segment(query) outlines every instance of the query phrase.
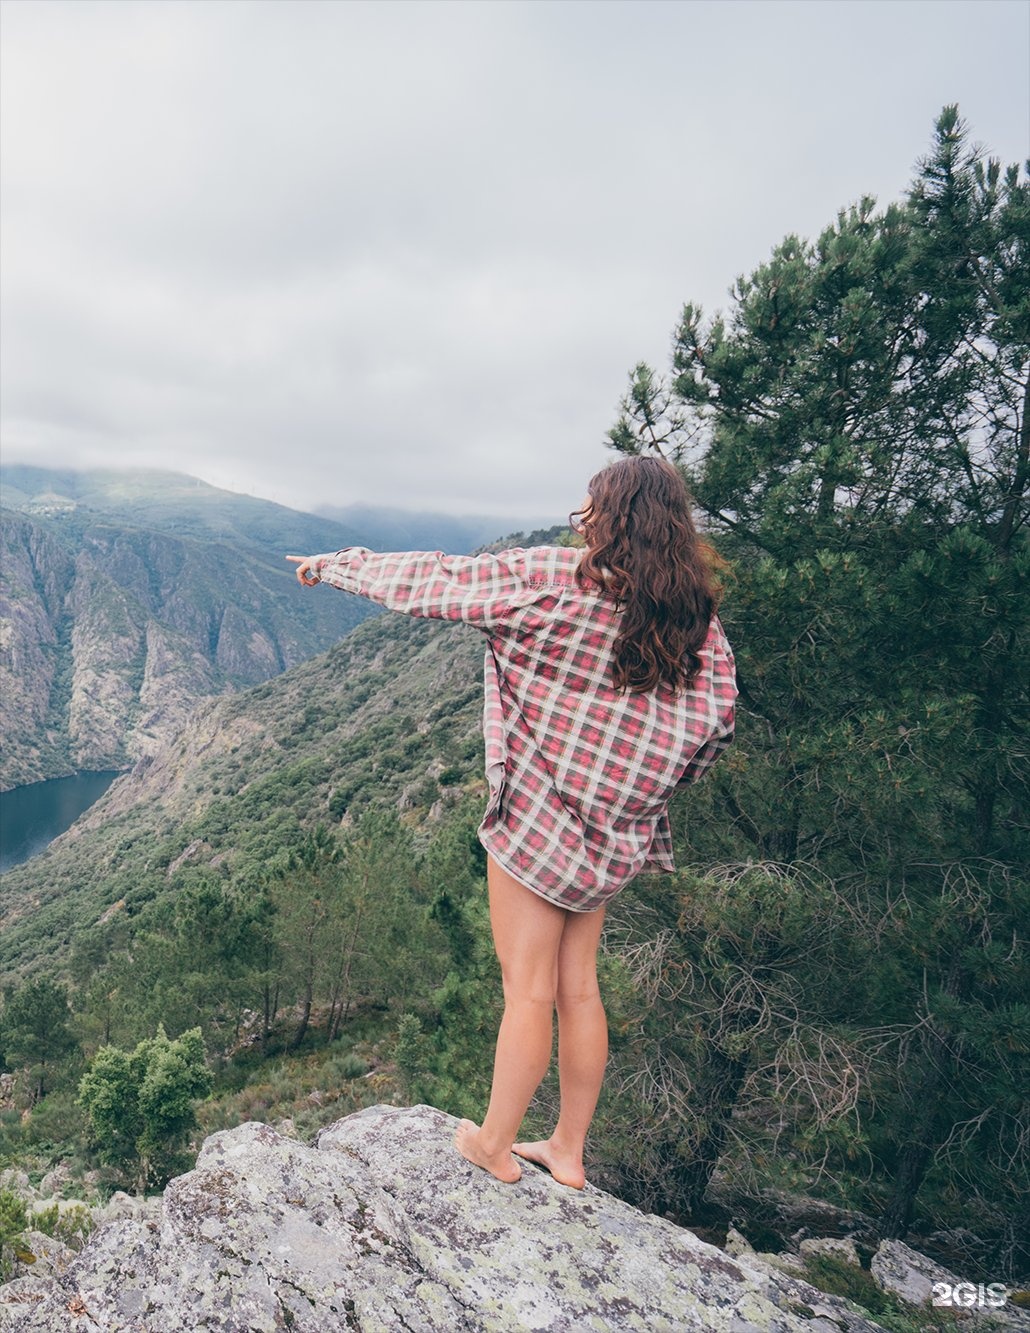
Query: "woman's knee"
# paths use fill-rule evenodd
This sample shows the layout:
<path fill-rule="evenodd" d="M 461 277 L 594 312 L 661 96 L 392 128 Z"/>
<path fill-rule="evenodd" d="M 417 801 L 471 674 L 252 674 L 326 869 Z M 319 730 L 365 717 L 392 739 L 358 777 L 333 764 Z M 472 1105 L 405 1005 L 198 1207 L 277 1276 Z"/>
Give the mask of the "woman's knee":
<path fill-rule="evenodd" d="M 535 959 L 530 964 L 502 961 L 501 966 L 502 983 L 505 1002 L 509 1004 L 528 1004 L 553 1008 L 557 997 L 557 986 L 554 968 L 541 968 Z"/>
<path fill-rule="evenodd" d="M 559 974 L 555 995 L 555 1001 L 559 1011 L 577 1008 L 592 1004 L 602 1004 L 596 969 L 587 971 L 569 976 Z"/>

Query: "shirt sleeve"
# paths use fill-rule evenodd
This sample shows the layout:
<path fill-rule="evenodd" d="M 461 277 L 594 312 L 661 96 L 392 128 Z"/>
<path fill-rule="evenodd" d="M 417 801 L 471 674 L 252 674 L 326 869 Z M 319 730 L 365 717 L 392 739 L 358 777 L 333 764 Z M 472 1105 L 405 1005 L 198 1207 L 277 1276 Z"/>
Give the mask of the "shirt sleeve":
<path fill-rule="evenodd" d="M 732 717 L 726 729 L 712 737 L 699 747 L 691 758 L 677 783 L 679 788 L 691 785 L 699 781 L 733 740 L 734 732 Z"/>
<path fill-rule="evenodd" d="M 691 757 L 677 784 L 681 788 L 697 782 L 712 766 L 734 739 L 735 729 L 735 704 L 738 693 L 734 655 L 722 629 L 721 623 L 717 623 L 717 632 L 713 646 L 712 690 L 718 709 L 718 723 L 711 735 L 702 743 Z"/>
<path fill-rule="evenodd" d="M 502 623 L 518 600 L 530 590 L 524 576 L 524 552 L 519 548 L 494 554 L 444 555 L 441 551 L 377 553 L 359 545 L 314 557 L 314 569 L 321 581 L 339 589 L 368 598 L 392 610 L 416 616 L 464 622 L 487 631 Z"/>

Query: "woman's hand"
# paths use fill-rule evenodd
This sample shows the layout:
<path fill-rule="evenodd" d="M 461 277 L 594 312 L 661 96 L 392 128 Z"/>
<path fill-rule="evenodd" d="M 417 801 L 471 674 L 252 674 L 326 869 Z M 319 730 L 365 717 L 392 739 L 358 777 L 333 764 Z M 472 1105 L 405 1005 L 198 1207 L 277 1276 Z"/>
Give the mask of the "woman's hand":
<path fill-rule="evenodd" d="M 297 564 L 296 574 L 299 582 L 306 586 L 314 586 L 320 582 L 318 574 L 312 571 L 316 557 L 304 557 L 292 555 L 287 555 L 286 559 Z"/>

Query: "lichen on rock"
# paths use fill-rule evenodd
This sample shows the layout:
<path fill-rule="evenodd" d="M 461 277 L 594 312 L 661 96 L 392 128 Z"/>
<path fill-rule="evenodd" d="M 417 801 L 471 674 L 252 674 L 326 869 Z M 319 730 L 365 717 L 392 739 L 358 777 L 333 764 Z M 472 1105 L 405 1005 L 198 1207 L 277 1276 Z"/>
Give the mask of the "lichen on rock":
<path fill-rule="evenodd" d="M 310 1146 L 252 1122 L 207 1138 L 193 1170 L 167 1186 L 159 1221 L 123 1219 L 98 1227 L 80 1254 L 56 1275 L 21 1277 L 0 1289 L 0 1330 L 75 1333 L 104 1330 L 182 1333 L 186 1330 L 327 1333 L 343 1330 L 472 1333 L 525 1329 L 575 1333 L 638 1330 L 642 1333 L 821 1333 L 829 1329 L 865 1333 L 879 1326 L 793 1277 L 758 1267 L 588 1185 L 582 1192 L 562 1187 L 544 1172 L 527 1167 L 517 1185 L 505 1185 L 465 1161 L 452 1147 L 456 1120 L 434 1109 L 376 1106 L 325 1127 Z"/>

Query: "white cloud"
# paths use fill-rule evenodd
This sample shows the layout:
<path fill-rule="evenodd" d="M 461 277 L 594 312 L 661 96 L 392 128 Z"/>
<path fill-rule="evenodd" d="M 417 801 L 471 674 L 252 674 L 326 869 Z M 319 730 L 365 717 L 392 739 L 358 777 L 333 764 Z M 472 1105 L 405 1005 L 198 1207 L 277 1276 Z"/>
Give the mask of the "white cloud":
<path fill-rule="evenodd" d="M 435 0 L 93 3 L 88 0 L 6 0 L 3 53 L 3 445 L 6 458 L 50 463 L 166 465 L 299 506 L 355 501 L 519 514 L 565 513 L 604 456 L 602 443 L 630 368 L 641 356 L 664 366 L 670 333 L 684 299 L 724 306 L 732 278 L 761 260 L 787 230 L 811 235 L 864 192 L 886 201 L 904 189 L 942 104 L 957 100 L 978 138 L 1006 161 L 1025 155 L 1027 9 L 1004 0 L 786 3 L 625 0 Z"/>

